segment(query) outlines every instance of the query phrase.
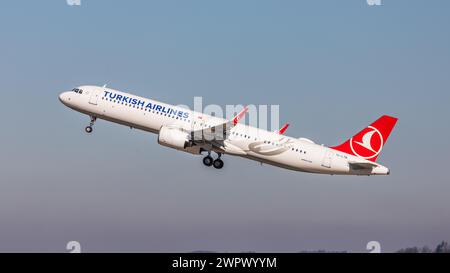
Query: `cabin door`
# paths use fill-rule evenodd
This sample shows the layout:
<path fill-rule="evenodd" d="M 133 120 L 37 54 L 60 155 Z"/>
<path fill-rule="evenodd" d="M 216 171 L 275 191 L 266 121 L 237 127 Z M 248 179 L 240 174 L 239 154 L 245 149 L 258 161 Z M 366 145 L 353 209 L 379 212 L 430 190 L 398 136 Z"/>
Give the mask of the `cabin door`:
<path fill-rule="evenodd" d="M 322 163 L 322 166 L 327 168 L 331 168 L 331 164 L 333 155 L 334 153 L 328 149 L 327 148 L 327 152 L 326 150 Z"/>
<path fill-rule="evenodd" d="M 98 103 L 99 98 L 100 94 L 100 90 L 98 89 L 94 89 L 91 95 L 90 94 L 90 98 L 89 103 L 95 105 L 99 104 Z"/>

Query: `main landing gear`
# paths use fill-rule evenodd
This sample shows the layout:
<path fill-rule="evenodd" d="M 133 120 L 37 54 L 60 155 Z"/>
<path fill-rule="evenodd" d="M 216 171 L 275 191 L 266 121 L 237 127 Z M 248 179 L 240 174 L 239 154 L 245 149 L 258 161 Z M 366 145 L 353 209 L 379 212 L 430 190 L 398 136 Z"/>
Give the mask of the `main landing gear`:
<path fill-rule="evenodd" d="M 221 169 L 224 167 L 224 163 L 221 159 L 221 153 L 218 153 L 218 158 L 215 160 L 212 158 L 211 153 L 210 151 L 207 156 L 203 158 L 203 163 L 204 165 L 209 167 L 212 166 L 217 169 Z"/>
<path fill-rule="evenodd" d="M 89 134 L 93 132 L 93 126 L 97 118 L 92 116 L 91 117 L 90 125 L 85 128 L 85 132 Z"/>

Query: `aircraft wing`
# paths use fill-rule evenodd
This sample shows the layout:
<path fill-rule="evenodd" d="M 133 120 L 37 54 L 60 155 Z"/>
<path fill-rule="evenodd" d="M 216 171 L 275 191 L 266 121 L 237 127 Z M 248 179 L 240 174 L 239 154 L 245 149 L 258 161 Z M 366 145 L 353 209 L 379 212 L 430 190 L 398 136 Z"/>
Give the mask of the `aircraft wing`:
<path fill-rule="evenodd" d="M 244 117 L 248 110 L 248 107 L 245 107 L 240 113 L 231 120 L 227 122 L 217 125 L 199 130 L 191 131 L 191 141 L 197 144 L 210 144 L 214 146 L 221 147 L 223 146 L 223 141 L 227 139 L 230 134 L 230 130 L 237 125 L 240 120 Z"/>

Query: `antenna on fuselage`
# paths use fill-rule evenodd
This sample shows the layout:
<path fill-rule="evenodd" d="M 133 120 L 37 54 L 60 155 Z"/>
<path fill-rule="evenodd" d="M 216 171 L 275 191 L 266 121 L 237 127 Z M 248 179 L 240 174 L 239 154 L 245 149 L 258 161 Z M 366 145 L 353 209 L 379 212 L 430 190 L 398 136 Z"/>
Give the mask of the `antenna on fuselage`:
<path fill-rule="evenodd" d="M 105 84 L 104 83 L 103 88 L 106 88 L 107 86 L 107 84 Z"/>

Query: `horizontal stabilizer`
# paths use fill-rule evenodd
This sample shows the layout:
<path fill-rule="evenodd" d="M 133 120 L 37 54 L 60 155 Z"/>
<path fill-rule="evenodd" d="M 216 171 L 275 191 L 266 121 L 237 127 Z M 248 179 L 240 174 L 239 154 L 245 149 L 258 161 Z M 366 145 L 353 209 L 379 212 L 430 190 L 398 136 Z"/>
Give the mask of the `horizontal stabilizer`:
<path fill-rule="evenodd" d="M 378 166 L 378 165 L 373 163 L 367 162 L 349 162 L 351 169 L 365 169 L 370 170 Z"/>

